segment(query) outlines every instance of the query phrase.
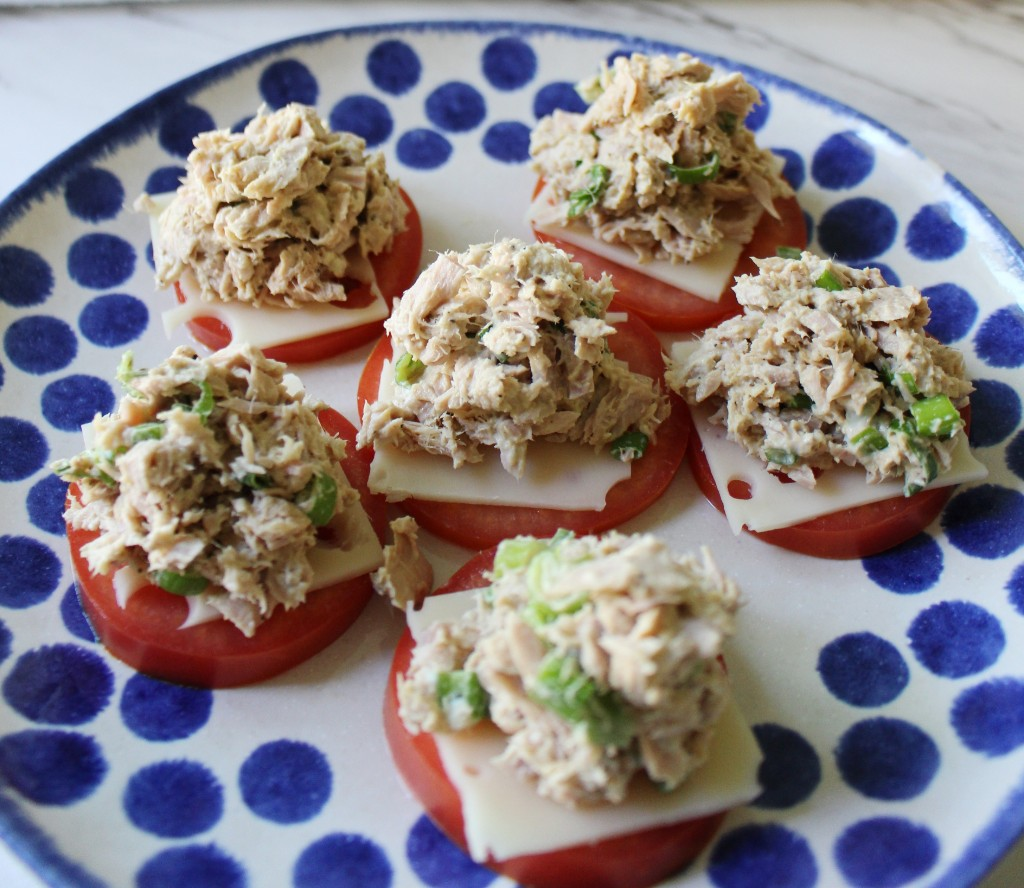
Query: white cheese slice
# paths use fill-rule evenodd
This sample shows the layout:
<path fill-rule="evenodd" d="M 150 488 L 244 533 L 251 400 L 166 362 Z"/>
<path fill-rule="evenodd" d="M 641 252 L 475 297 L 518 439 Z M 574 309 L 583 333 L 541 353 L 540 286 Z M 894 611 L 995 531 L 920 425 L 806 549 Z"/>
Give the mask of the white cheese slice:
<path fill-rule="evenodd" d="M 708 422 L 711 409 L 703 405 L 690 407 L 692 417 L 718 490 L 722 498 L 725 515 L 734 533 L 739 534 L 743 527 L 760 532 L 786 527 L 839 511 L 903 495 L 902 480 L 892 479 L 876 484 L 866 484 L 864 469 L 858 467 L 838 466 L 823 473 L 811 490 L 795 483 L 784 483 L 766 471 L 763 465 L 738 444 L 727 439 L 725 427 Z M 979 480 L 987 476 L 988 469 L 973 456 L 965 436 L 960 436 L 952 455 L 952 463 L 929 487 L 936 488 Z M 682 362 L 696 345 L 694 341 L 673 344 L 671 351 L 673 360 Z M 749 489 L 750 498 L 739 498 L 729 493 L 730 483 L 745 483 Z"/>
<path fill-rule="evenodd" d="M 732 280 L 734 268 L 742 253 L 744 246 L 734 242 L 726 242 L 719 250 L 688 263 L 675 263 L 662 259 L 655 259 L 641 265 L 637 261 L 635 252 L 627 246 L 607 242 L 594 237 L 587 226 L 581 222 L 564 225 L 559 212 L 551 202 L 550 191 L 551 185 L 547 185 L 532 202 L 528 211 L 528 221 L 536 230 L 629 268 L 635 268 L 643 274 L 685 290 L 709 302 L 717 303 Z"/>
<path fill-rule="evenodd" d="M 734 702 L 730 703 L 716 727 L 708 761 L 679 788 L 669 794 L 638 781 L 623 804 L 571 810 L 536 794 L 532 788 L 492 762 L 502 750 L 505 736 L 491 726 L 458 733 L 434 735 L 443 765 L 462 802 L 467 843 L 473 860 L 504 859 L 579 845 L 718 812 L 747 803 L 762 791 L 756 776 L 762 757 L 757 743 Z M 409 625 L 415 639 L 437 618 L 451 619 L 458 602 L 444 600 L 461 598 L 461 609 L 471 605 L 473 591 L 427 598 L 421 611 L 408 611 Z"/>

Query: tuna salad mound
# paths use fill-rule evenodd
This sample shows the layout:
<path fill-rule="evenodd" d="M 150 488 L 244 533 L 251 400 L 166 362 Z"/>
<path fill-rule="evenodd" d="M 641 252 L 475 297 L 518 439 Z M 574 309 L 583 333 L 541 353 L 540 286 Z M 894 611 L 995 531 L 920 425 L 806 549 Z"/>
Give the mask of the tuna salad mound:
<path fill-rule="evenodd" d="M 773 199 L 794 193 L 778 173 L 779 164 L 769 151 L 759 148 L 744 122 L 760 93 L 737 72 L 715 77 L 711 67 L 689 54 L 648 56 L 635 53 L 629 57 L 619 56 L 595 78 L 578 86 L 579 93 L 592 102 L 583 114 L 557 110 L 541 120 L 530 135 L 533 167 L 547 184 L 564 225 L 582 220 L 599 240 L 632 247 L 641 263 L 657 258 L 686 263 L 716 250 L 725 241 L 747 244 L 763 211 L 774 214 Z"/>
<path fill-rule="evenodd" d="M 948 466 L 963 423 L 959 413 L 973 387 L 966 378 L 962 355 L 927 335 L 924 329 L 930 314 L 927 301 L 916 288 L 889 286 L 877 268 L 859 270 L 803 252 L 798 260 L 778 257 L 758 260 L 759 274 L 738 277 L 734 292 L 745 312 L 705 332 L 696 351 L 684 363 L 670 365 L 665 379 L 692 404 L 708 403 L 714 410 L 710 421 L 726 426 L 727 436 L 774 470 L 810 488 L 815 485 L 815 472 L 840 464 L 863 466 L 869 483 L 902 477 L 906 495 L 918 492 Z"/>
<path fill-rule="evenodd" d="M 732 634 L 739 595 L 736 585 L 720 573 L 706 550 L 699 557 L 675 555 L 651 535 L 576 536 L 564 530 L 548 540 L 517 536 L 498 545 L 489 577 L 492 584 L 476 593 L 474 605 L 457 620 L 433 622 L 413 652 L 410 668 L 398 687 L 401 717 L 410 733 L 460 731 L 488 719 L 508 737 L 498 764 L 535 786 L 541 795 L 570 806 L 623 801 L 633 776 L 642 773 L 668 790 L 679 786 L 706 759 L 714 727 L 729 698 L 729 684 L 720 657 L 724 640 Z"/>
<path fill-rule="evenodd" d="M 289 609 L 302 603 L 314 580 L 308 554 L 317 542 L 318 528 L 330 524 L 344 530 L 343 512 L 359 500 L 341 468 L 345 443 L 322 430 L 315 412 L 321 405 L 295 392 L 284 375 L 284 365 L 268 359 L 251 347 L 239 345 L 200 359 L 189 347 L 178 347 L 167 360 L 147 371 L 133 369 L 129 352 L 118 374 L 126 390 L 115 413 L 94 418 L 89 449 L 52 467 L 58 476 L 79 486 L 79 496 L 71 497 L 65 517 L 71 527 L 100 532 L 81 552 L 96 575 L 127 564 L 168 592 L 198 596 L 248 635 L 279 606 Z"/>
<path fill-rule="evenodd" d="M 383 443 L 407 450 L 421 450 L 450 457 L 455 467 L 482 459 L 482 447 L 496 447 L 506 470 L 521 478 L 529 442 L 536 440 L 575 441 L 599 449 L 630 434 L 649 440 L 669 412 L 669 403 L 659 381 L 634 373 L 608 350 L 608 339 L 616 332 L 604 317 L 614 291 L 608 277 L 592 282 L 566 253 L 552 246 L 509 239 L 440 254 L 396 304 L 384 326 L 393 343 L 394 393 L 366 405 L 358 438 L 359 447 Z M 622 457 L 635 457 L 643 448 L 624 447 Z"/>
<path fill-rule="evenodd" d="M 187 162 L 187 173 L 172 202 L 158 217 L 159 236 L 153 240 L 157 283 L 166 288 L 187 272 L 194 276 L 202 300 L 238 301 L 255 305 L 301 306 L 305 304 L 343 301 L 346 297 L 345 279 L 372 281 L 367 258 L 390 249 L 394 235 L 404 229 L 407 209 L 396 182 L 387 174 L 382 153 L 365 154 L 365 140 L 353 134 L 332 132 L 312 107 L 293 103 L 269 114 L 263 107 L 240 133 L 222 129 L 198 134 Z M 155 214 L 160 207 L 147 195 L 142 195 L 135 207 Z"/>

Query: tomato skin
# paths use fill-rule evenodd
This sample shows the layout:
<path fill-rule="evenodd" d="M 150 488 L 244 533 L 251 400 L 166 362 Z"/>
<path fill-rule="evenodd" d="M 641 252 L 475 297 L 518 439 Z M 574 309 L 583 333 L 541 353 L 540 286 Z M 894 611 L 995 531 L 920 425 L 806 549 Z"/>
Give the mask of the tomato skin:
<path fill-rule="evenodd" d="M 703 329 L 742 312 L 729 282 L 718 302 L 709 302 L 675 286 L 644 274 L 641 266 L 625 266 L 548 234 L 533 229 L 538 240 L 552 243 L 571 255 L 582 266 L 587 277 L 598 278 L 603 273 L 610 274 L 617 289 L 616 300 L 622 308 L 642 318 L 654 329 L 668 331 L 682 331 Z M 774 202 L 781 218 L 777 220 L 767 213 L 763 214 L 733 271 L 733 277 L 758 272 L 753 259 L 774 256 L 779 246 L 805 247 L 807 243 L 806 223 L 801 209 L 795 198 L 782 198 Z"/>
<path fill-rule="evenodd" d="M 414 281 L 418 273 L 423 241 L 422 223 L 417 210 L 408 194 L 402 189 L 401 195 L 409 211 L 406 218 L 406 229 L 395 236 L 393 247 L 388 253 L 371 255 L 370 261 L 377 277 L 378 286 L 386 302 L 402 294 Z M 262 351 L 269 358 L 290 364 L 315 362 L 329 358 L 369 342 L 379 335 L 383 324 L 383 319 L 348 329 L 334 331 L 305 339 L 268 347 Z M 186 322 L 191 334 L 200 343 L 213 350 L 220 350 L 232 340 L 228 327 L 215 317 L 198 317 Z M 348 291 L 348 297 L 342 306 L 361 307 L 372 302 L 372 294 L 367 286 L 361 285 Z M 180 302 L 186 301 L 176 282 L 175 289 Z"/>
<path fill-rule="evenodd" d="M 583 534 L 608 530 L 639 514 L 659 498 L 671 482 L 683 460 L 691 430 L 688 409 L 681 398 L 671 393 L 672 414 L 663 422 L 641 459 L 634 461 L 630 478 L 610 488 L 603 510 L 573 510 L 419 500 L 411 497 L 401 501 L 400 507 L 414 517 L 420 526 L 441 537 L 471 549 L 482 549 L 495 545 L 506 537 L 526 534 L 546 538 L 562 527 Z M 664 376 L 664 365 L 660 342 L 648 325 L 631 317 L 627 322 L 616 325 L 617 333 L 609 338 L 610 345 L 618 357 L 628 360 L 631 370 L 659 380 Z M 391 354 L 391 342 L 384 336 L 371 352 L 360 379 L 357 394 L 360 416 L 366 404 L 376 398 L 382 366 Z M 612 312 L 620 308 L 613 303 Z"/>
<path fill-rule="evenodd" d="M 715 834 L 728 812 L 724 812 L 543 853 L 526 855 L 499 861 L 488 859 L 486 866 L 530 888 L 643 888 L 658 883 L 696 859 Z M 415 643 L 407 629 L 399 640 L 394 656 L 385 693 L 383 717 L 386 737 L 398 772 L 434 822 L 462 850 L 467 851 L 461 802 L 442 765 L 435 742 L 429 733 L 409 734 L 398 713 L 397 677 L 407 671 Z M 492 566 L 495 549 L 491 548 L 472 557 L 435 595 L 485 586 L 484 572 Z"/>
<path fill-rule="evenodd" d="M 235 626 L 221 619 L 182 630 L 178 630 L 189 609 L 184 599 L 149 584 L 133 594 L 123 609 L 116 603 L 112 574 L 93 575 L 80 548 L 99 534 L 67 527 L 80 603 L 96 635 L 111 654 L 139 671 L 165 681 L 210 688 L 232 687 L 260 682 L 299 664 L 332 643 L 355 621 L 373 594 L 368 575 L 359 577 L 313 591 L 302 605 L 287 612 L 280 608 L 247 639 Z M 370 495 L 365 485 L 370 466 L 363 455 L 354 453 L 355 428 L 334 410 L 323 410 L 319 416 L 324 429 L 347 440 L 349 454 L 344 463 L 346 474 L 357 489 L 379 538 L 384 533 L 386 506 L 381 498 Z"/>

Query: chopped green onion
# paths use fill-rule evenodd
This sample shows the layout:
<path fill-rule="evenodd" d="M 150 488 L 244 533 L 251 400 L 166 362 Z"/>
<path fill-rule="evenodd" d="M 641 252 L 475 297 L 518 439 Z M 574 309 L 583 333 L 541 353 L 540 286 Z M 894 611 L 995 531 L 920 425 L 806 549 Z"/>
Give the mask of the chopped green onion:
<path fill-rule="evenodd" d="M 530 563 L 536 555 L 548 548 L 548 541 L 526 536 L 504 539 L 499 544 L 494 557 L 492 571 L 493 576 L 497 579 Z"/>
<path fill-rule="evenodd" d="M 152 574 L 151 579 L 157 586 L 166 591 L 173 594 L 186 596 L 198 594 L 205 590 L 208 585 L 208 580 L 200 575 L 188 573 L 180 573 L 168 570 L 159 570 Z"/>
<path fill-rule="evenodd" d="M 886 366 L 883 365 L 875 368 L 876 374 L 879 380 L 886 386 L 891 386 L 893 383 L 895 378 L 893 372 Z"/>
<path fill-rule="evenodd" d="M 261 490 L 272 486 L 273 480 L 267 473 L 258 473 L 250 472 L 243 475 L 240 480 L 244 486 L 254 490 Z"/>
<path fill-rule="evenodd" d="M 798 455 L 792 452 L 775 448 L 766 448 L 764 452 L 765 458 L 769 463 L 782 466 L 791 466 L 796 464 L 799 458 Z"/>
<path fill-rule="evenodd" d="M 906 391 L 912 395 L 916 395 L 920 393 L 916 381 L 911 373 L 905 371 L 898 373 L 898 377 Z"/>
<path fill-rule="evenodd" d="M 914 447 L 915 452 L 922 458 L 926 472 L 926 481 L 924 485 L 905 483 L 904 488 L 904 496 L 908 497 L 914 495 L 922 490 L 936 478 L 938 474 L 938 463 L 931 451 L 918 447 Z"/>
<path fill-rule="evenodd" d="M 137 424 L 131 428 L 129 435 L 131 443 L 136 444 L 142 441 L 151 440 L 159 440 L 163 438 L 165 430 L 165 425 L 161 422 L 147 422 Z"/>
<path fill-rule="evenodd" d="M 638 430 L 631 430 L 624 433 L 612 441 L 610 447 L 611 455 L 618 460 L 626 462 L 639 458 L 643 456 L 649 444 L 649 437 L 644 433 Z"/>
<path fill-rule="evenodd" d="M 596 318 L 600 316 L 599 306 L 594 302 L 590 300 L 582 300 L 581 307 L 586 316 L 592 318 Z"/>
<path fill-rule="evenodd" d="M 480 682 L 476 673 L 469 670 L 455 670 L 438 673 L 436 687 L 437 701 L 443 712 L 447 723 L 454 728 L 468 727 L 488 716 L 490 696 Z"/>
<path fill-rule="evenodd" d="M 201 380 L 196 383 L 200 390 L 200 398 L 192 405 L 192 411 L 201 417 L 204 423 L 211 413 L 215 404 L 212 386 L 205 380 Z"/>
<path fill-rule="evenodd" d="M 800 391 L 783 403 L 784 408 L 791 409 L 808 410 L 813 408 L 813 402 L 809 395 L 802 391 Z"/>
<path fill-rule="evenodd" d="M 831 269 L 825 269 L 815 282 L 815 286 L 830 291 L 840 291 L 845 289 L 845 285 Z"/>
<path fill-rule="evenodd" d="M 537 702 L 571 723 L 585 725 L 589 739 L 594 743 L 602 746 L 621 747 L 626 745 L 634 735 L 633 721 L 621 697 L 613 691 L 599 689 L 593 679 L 582 668 L 576 658 L 551 652 L 542 661 L 531 694 Z"/>
<path fill-rule="evenodd" d="M 115 374 L 115 377 L 129 395 L 133 397 L 143 397 L 142 393 L 131 385 L 131 381 L 145 375 L 145 371 L 134 370 L 134 355 L 131 350 L 127 350 L 122 355 Z"/>
<path fill-rule="evenodd" d="M 425 364 L 412 356 L 411 353 L 406 352 L 400 357 L 396 363 L 394 371 L 395 382 L 400 385 L 411 385 L 421 377 L 425 370 Z"/>
<path fill-rule="evenodd" d="M 319 473 L 314 476 L 300 494 L 296 504 L 306 513 L 311 523 L 318 527 L 326 525 L 334 515 L 337 502 L 337 484 L 331 476 L 325 473 Z"/>
<path fill-rule="evenodd" d="M 911 410 L 918 433 L 923 436 L 942 438 L 949 438 L 961 427 L 962 421 L 958 412 L 947 395 L 936 395 L 913 402 Z"/>
<path fill-rule="evenodd" d="M 478 330 L 475 334 L 470 334 L 471 337 L 479 340 L 487 334 L 493 327 L 493 323 L 490 322 Z"/>
<path fill-rule="evenodd" d="M 590 181 L 586 187 L 570 193 L 569 202 L 568 218 L 575 218 L 593 206 L 600 198 L 606 189 L 610 178 L 610 169 L 602 164 L 594 164 L 589 168 L 588 173 Z"/>
<path fill-rule="evenodd" d="M 713 152 L 702 164 L 690 167 L 682 167 L 671 163 L 667 165 L 668 172 L 681 184 L 698 184 L 712 180 L 717 176 L 720 170 L 720 158 L 717 152 Z"/>
<path fill-rule="evenodd" d="M 739 118 L 736 113 L 729 111 L 720 111 L 717 116 L 717 121 L 720 129 L 729 136 L 735 132 Z"/>
<path fill-rule="evenodd" d="M 781 258 L 799 260 L 802 256 L 802 252 L 800 248 L 792 246 L 787 246 L 783 245 L 776 248 L 776 255 Z"/>
<path fill-rule="evenodd" d="M 888 446 L 888 440 L 884 434 L 879 430 L 871 426 L 869 426 L 856 433 L 850 440 L 855 448 L 864 452 L 869 453 L 877 452 L 884 449 Z"/>

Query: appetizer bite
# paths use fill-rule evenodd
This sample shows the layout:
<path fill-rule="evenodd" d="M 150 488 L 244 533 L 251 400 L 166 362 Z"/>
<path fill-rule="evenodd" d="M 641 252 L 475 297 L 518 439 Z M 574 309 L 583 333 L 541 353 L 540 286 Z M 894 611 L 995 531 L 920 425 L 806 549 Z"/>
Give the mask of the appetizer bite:
<path fill-rule="evenodd" d="M 247 345 L 223 349 L 204 359 L 184 346 L 151 370 L 135 370 L 128 352 L 117 375 L 127 391 L 113 414 L 98 417 L 85 429 L 88 450 L 53 465 L 54 472 L 71 483 L 65 516 L 80 600 L 95 633 L 112 654 L 142 672 L 179 683 L 221 687 L 257 682 L 290 668 L 327 646 L 347 629 L 373 594 L 368 574 L 382 564 L 383 501 L 370 497 L 365 485 L 369 465 L 358 457 L 346 456 L 346 443 L 354 443 L 355 429 L 341 415 L 304 396 L 295 378 L 284 376 L 284 366 Z"/>
<path fill-rule="evenodd" d="M 614 291 L 608 279 L 587 280 L 580 266 L 555 246 L 508 239 L 441 254 L 396 304 L 382 339 L 368 360 L 359 384 L 359 447 L 374 447 L 370 488 L 401 504 L 423 527 L 457 543 L 480 549 L 519 533 L 549 535 L 562 526 L 584 533 L 607 529 L 642 511 L 666 489 L 682 460 L 690 428 L 682 403 L 674 411 L 662 381 L 664 363 L 659 340 L 643 322 L 631 317 L 621 321 L 606 313 Z"/>
<path fill-rule="evenodd" d="M 679 556 L 651 535 L 576 536 L 562 531 L 551 538 L 517 537 L 475 557 L 417 611 L 408 610 L 410 627 L 397 646 L 385 699 L 385 731 L 398 771 L 437 825 L 476 860 L 532 888 L 640 888 L 660 881 L 693 860 L 712 837 L 728 810 L 758 795 L 759 748 L 733 702 L 722 656 L 723 642 L 732 635 L 739 596 L 737 586 L 717 569 L 708 552 Z"/>
<path fill-rule="evenodd" d="M 659 330 L 700 329 L 740 310 L 729 288 L 734 276 L 754 270 L 750 257 L 773 255 L 778 245 L 805 246 L 806 228 L 802 212 L 781 173 L 782 161 L 758 145 L 744 121 L 761 96 L 738 72 L 715 77 L 712 68 L 689 54 L 647 56 L 636 53 L 618 58 L 576 89 L 591 104 L 583 114 L 557 110 L 541 120 L 532 132 L 530 150 L 540 181 L 529 215 L 537 238 L 559 244 L 583 264 L 587 275 L 610 274 L 618 291 L 617 302 Z"/>
<path fill-rule="evenodd" d="M 691 465 L 703 493 L 727 516 L 736 534 L 743 525 L 766 541 L 807 554 L 840 558 L 870 555 L 896 545 L 923 529 L 939 514 L 957 482 L 984 477 L 985 469 L 969 453 L 965 425 L 971 384 L 966 377 L 962 354 L 925 334 L 930 307 L 916 288 L 888 286 L 878 268 L 858 270 L 805 252 L 796 258 L 757 259 L 759 273 L 738 278 L 734 292 L 745 313 L 705 332 L 699 342 L 676 344 L 666 380 L 689 402 L 701 443 L 691 449 Z"/>
<path fill-rule="evenodd" d="M 411 199 L 388 174 L 382 153 L 366 154 L 364 140 L 354 134 L 333 132 L 312 107 L 294 103 L 270 113 L 263 107 L 241 132 L 219 130 L 198 134 L 188 159 L 186 176 L 174 194 L 140 196 L 135 207 L 151 214 L 156 281 L 161 288 L 173 285 L 182 306 L 163 315 L 168 330 L 185 321 L 196 340 L 215 350 L 233 341 L 244 341 L 264 349 L 268 357 L 290 363 L 320 360 L 376 338 L 393 299 L 411 283 L 419 269 L 423 230 Z"/>

